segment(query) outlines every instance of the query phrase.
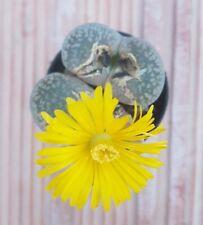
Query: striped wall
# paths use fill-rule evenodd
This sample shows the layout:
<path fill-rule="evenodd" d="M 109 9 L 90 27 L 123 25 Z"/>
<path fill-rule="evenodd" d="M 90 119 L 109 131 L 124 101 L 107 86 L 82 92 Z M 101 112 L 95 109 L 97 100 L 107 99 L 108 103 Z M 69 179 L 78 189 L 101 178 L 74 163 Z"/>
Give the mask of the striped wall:
<path fill-rule="evenodd" d="M 203 1 L 199 0 L 0 0 L 0 225 L 203 225 L 203 220 L 203 82 Z M 166 166 L 156 173 L 156 177 L 139 196 L 134 196 L 132 200 L 106 214 L 100 208 L 93 212 L 88 205 L 82 210 L 78 211 L 57 200 L 51 201 L 49 194 L 45 193 L 43 189 L 47 181 L 40 181 L 36 176 L 37 167 L 33 163 L 36 151 L 42 146 L 33 137 L 37 129 L 33 124 L 29 108 L 29 98 L 32 88 L 37 81 L 45 75 L 48 66 L 56 53 L 60 48 L 66 34 L 74 27 L 85 22 L 101 22 L 119 30 L 131 33 L 136 36 L 144 38 L 153 44 L 161 54 L 167 71 L 170 88 L 170 95 L 169 106 L 164 121 L 167 131 L 162 137 L 169 139 L 169 149 L 160 155 Z"/>

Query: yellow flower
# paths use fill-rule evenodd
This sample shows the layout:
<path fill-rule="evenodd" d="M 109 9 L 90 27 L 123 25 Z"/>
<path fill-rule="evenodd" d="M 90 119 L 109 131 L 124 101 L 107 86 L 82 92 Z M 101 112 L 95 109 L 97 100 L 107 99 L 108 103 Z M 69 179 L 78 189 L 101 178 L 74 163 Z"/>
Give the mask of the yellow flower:
<path fill-rule="evenodd" d="M 41 113 L 43 119 L 47 122 L 46 131 L 35 134 L 37 138 L 42 141 L 51 144 L 59 144 L 55 147 L 45 148 L 38 152 L 40 159 L 35 160 L 37 164 L 44 166 L 38 173 L 39 177 L 43 177 L 55 174 L 55 177 L 49 181 L 46 189 L 51 192 L 54 198 L 59 197 L 64 201 L 70 200 L 70 205 L 80 208 L 84 206 L 89 196 L 91 196 L 91 208 L 97 208 L 101 201 L 105 210 L 109 211 L 112 200 L 117 205 L 131 198 L 132 191 L 139 193 L 146 185 L 148 180 L 154 177 L 145 167 L 159 168 L 162 164 L 158 159 L 146 157 L 145 153 L 152 154 L 158 154 L 162 149 L 166 148 L 166 141 L 161 141 L 154 143 L 142 143 L 140 142 L 165 130 L 162 126 L 155 128 L 153 123 L 154 119 L 152 115 L 153 110 L 153 106 L 151 106 L 145 116 L 141 114 L 138 119 L 136 102 L 134 106 L 134 117 L 127 115 L 117 118 L 114 117 L 114 111 L 118 103 L 117 99 L 112 97 L 112 87 L 108 82 L 103 90 L 101 86 L 97 87 L 92 97 L 83 92 L 79 94 L 81 98 L 77 101 L 67 97 L 67 106 L 68 114 L 60 110 L 56 110 L 54 119 L 45 112 Z"/>

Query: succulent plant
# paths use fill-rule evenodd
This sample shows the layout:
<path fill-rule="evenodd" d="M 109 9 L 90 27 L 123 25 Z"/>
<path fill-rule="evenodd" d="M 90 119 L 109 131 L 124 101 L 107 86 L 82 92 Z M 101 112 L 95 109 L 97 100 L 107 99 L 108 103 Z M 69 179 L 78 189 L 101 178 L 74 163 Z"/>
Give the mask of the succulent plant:
<path fill-rule="evenodd" d="M 52 115 L 56 109 L 61 109 L 66 110 L 65 97 L 79 98 L 79 92 L 84 91 L 91 93 L 97 85 L 103 85 L 108 81 L 112 84 L 114 96 L 118 98 L 120 103 L 119 109 L 119 113 L 132 112 L 135 101 L 142 106 L 144 110 L 147 110 L 151 104 L 155 104 L 155 114 L 156 123 L 159 123 L 164 113 L 167 102 L 167 82 L 162 61 L 156 50 L 147 42 L 143 40 L 121 32 L 116 31 L 104 25 L 95 23 L 90 23 L 79 26 L 69 33 L 65 39 L 61 50 L 54 60 L 48 71 L 48 76 L 46 76 L 36 84 L 31 95 L 30 104 L 33 117 L 38 126 L 43 129 L 45 125 L 39 113 L 45 111 Z"/>

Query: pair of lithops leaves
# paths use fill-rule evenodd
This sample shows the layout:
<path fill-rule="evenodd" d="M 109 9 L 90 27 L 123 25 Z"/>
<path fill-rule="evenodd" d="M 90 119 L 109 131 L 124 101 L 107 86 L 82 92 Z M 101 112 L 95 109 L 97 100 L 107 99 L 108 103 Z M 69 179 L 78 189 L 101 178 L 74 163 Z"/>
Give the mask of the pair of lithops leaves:
<path fill-rule="evenodd" d="M 115 113 L 119 115 L 125 114 L 127 110 L 132 112 L 133 107 L 135 100 L 145 111 L 152 104 L 158 100 L 163 92 L 166 81 L 164 68 L 160 56 L 152 46 L 144 40 L 113 30 L 105 25 L 94 23 L 90 23 L 79 26 L 69 33 L 65 39 L 62 49 L 54 63 L 56 68 L 49 69 L 48 75 L 37 83 L 31 95 L 31 110 L 35 121 L 39 127 L 43 129 L 45 124 L 40 115 L 40 111 L 45 111 L 52 115 L 57 108 L 67 111 L 65 97 L 71 97 L 75 99 L 79 99 L 79 92 L 84 91 L 91 94 L 96 86 L 100 85 L 104 86 L 106 82 L 110 82 L 112 85 L 114 97 L 118 98 L 120 103 Z"/>

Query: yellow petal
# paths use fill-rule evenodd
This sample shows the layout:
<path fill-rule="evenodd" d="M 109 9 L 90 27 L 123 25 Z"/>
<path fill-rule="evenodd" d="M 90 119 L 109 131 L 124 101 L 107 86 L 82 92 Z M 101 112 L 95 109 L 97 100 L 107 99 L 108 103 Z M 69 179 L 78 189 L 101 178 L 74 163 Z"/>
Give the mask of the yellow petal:
<path fill-rule="evenodd" d="M 103 110 L 102 102 L 101 98 L 97 103 L 97 100 L 89 97 L 85 93 L 81 93 L 81 97 L 85 105 L 90 113 L 92 118 L 92 122 L 94 123 L 94 129 L 96 134 L 96 132 L 98 133 L 103 131 L 104 127 L 103 122 L 103 118 L 102 114 Z"/>
<path fill-rule="evenodd" d="M 139 105 L 139 119 L 143 118 L 142 117 L 143 112 L 142 107 L 143 106 Z"/>
<path fill-rule="evenodd" d="M 75 189 L 77 186 L 76 184 L 78 183 L 83 175 L 83 174 L 86 170 L 88 162 L 89 164 L 89 160 L 88 158 L 77 161 L 73 166 L 71 166 L 70 170 L 69 179 L 63 189 L 63 191 L 60 196 L 62 200 L 62 201 L 66 201 L 67 199 L 71 197 L 75 190 Z M 81 187 L 80 185 L 79 187 Z"/>
<path fill-rule="evenodd" d="M 48 191 L 52 191 L 51 190 L 56 188 L 56 187 L 60 182 L 61 181 L 66 181 L 68 178 L 69 169 L 67 169 L 62 172 L 58 174 L 49 181 L 46 187 L 47 192 Z"/>
<path fill-rule="evenodd" d="M 126 149 L 128 149 L 134 152 L 139 153 L 146 153 L 155 154 L 159 154 L 161 150 L 165 149 L 167 146 L 167 142 L 165 141 L 161 141 L 153 143 L 139 143 L 135 142 L 121 141 L 117 141 L 117 145 L 118 145 Z"/>
<path fill-rule="evenodd" d="M 86 164 L 86 166 L 85 171 L 84 171 L 82 176 L 79 179 L 78 178 L 74 184 L 74 190 L 70 198 L 70 205 L 75 206 L 79 208 L 83 207 L 86 202 L 91 190 L 93 181 L 93 164 L 92 160 L 89 160 Z"/>
<path fill-rule="evenodd" d="M 75 152 L 80 153 L 80 151 L 85 151 L 83 150 L 87 149 L 87 145 L 76 145 L 74 146 L 57 147 L 52 147 L 44 148 L 38 151 L 37 154 L 39 156 L 49 156 L 62 155 L 69 154 L 70 151 L 74 151 Z"/>
<path fill-rule="evenodd" d="M 99 176 L 98 166 L 100 166 L 96 163 L 94 163 L 94 177 L 92 191 L 91 206 L 93 209 L 98 207 L 100 200 L 100 188 L 101 188 Z"/>
<path fill-rule="evenodd" d="M 147 180 L 150 179 L 154 178 L 154 175 L 143 166 L 139 164 L 135 163 L 135 161 L 127 154 L 125 154 L 121 153 L 121 160 L 138 173 L 144 178 Z M 122 158 L 123 157 L 125 158 Z"/>
<path fill-rule="evenodd" d="M 131 158 L 137 163 L 141 165 L 142 165 L 154 168 L 161 168 L 159 167 L 163 165 L 163 162 L 162 162 L 158 159 L 146 157 L 144 157 L 135 153 L 136 152 L 126 151 L 126 150 L 124 151 L 123 149 L 122 153 L 129 156 Z"/>
<path fill-rule="evenodd" d="M 127 126 L 127 124 L 129 121 L 131 117 L 130 115 L 125 115 L 125 116 L 118 118 L 114 119 L 114 120 L 111 126 L 109 126 L 109 129 L 108 127 L 107 132 L 109 132 L 111 135 L 116 134 L 122 129 Z"/>
<path fill-rule="evenodd" d="M 61 170 L 65 168 L 66 166 L 67 168 L 67 164 L 65 163 L 60 163 L 62 164 L 58 164 L 53 166 L 49 166 L 42 169 L 38 171 L 38 176 L 41 178 L 48 176 Z"/>
<path fill-rule="evenodd" d="M 134 113 L 132 122 L 136 122 L 135 121 L 137 117 L 137 107 L 138 107 L 136 102 L 135 100 L 134 107 Z"/>
<path fill-rule="evenodd" d="M 104 91 L 104 118 L 103 120 L 104 126 L 106 130 L 110 130 L 111 129 L 114 117 L 113 113 L 118 103 L 118 99 L 114 98 L 112 98 L 112 88 L 110 83 L 106 83 Z"/>
<path fill-rule="evenodd" d="M 105 211 L 109 211 L 110 207 L 110 192 L 109 188 L 108 179 L 104 171 L 103 165 L 100 165 L 97 172 L 98 174 L 98 176 L 101 188 L 100 189 L 101 198 L 103 206 L 105 210 Z M 109 173 L 112 171 L 108 171 Z"/>
<path fill-rule="evenodd" d="M 83 141 L 88 139 L 89 141 L 90 136 L 91 135 L 85 132 L 80 130 L 76 130 L 69 127 L 57 121 L 53 121 L 55 122 L 52 122 L 52 124 L 47 126 L 47 131 L 53 133 L 51 132 L 55 133 L 55 132 L 61 135 L 65 136 L 70 139 L 70 138 L 74 139 L 78 139 L 83 140 Z"/>
<path fill-rule="evenodd" d="M 47 123 L 48 124 L 50 124 L 53 120 L 53 118 L 46 112 L 42 112 L 40 113 L 42 117 Z"/>
<path fill-rule="evenodd" d="M 107 187 L 109 192 L 110 198 L 111 196 L 113 200 L 116 205 L 118 205 L 124 201 L 127 200 L 131 198 L 131 194 L 129 188 L 125 182 L 121 177 L 119 173 L 117 171 L 115 166 L 115 169 L 112 163 L 109 164 L 105 164 L 103 167 L 103 173 L 106 177 L 106 182 L 105 187 Z"/>
<path fill-rule="evenodd" d="M 156 135 L 165 131 L 165 129 L 163 125 L 158 126 L 156 129 L 155 129 L 149 132 L 153 135 Z"/>
<path fill-rule="evenodd" d="M 78 123 L 69 115 L 63 111 L 61 110 L 55 110 L 54 113 L 56 116 L 57 120 L 61 122 L 63 124 L 71 128 L 76 130 L 80 130 L 81 131 L 82 129 Z"/>
<path fill-rule="evenodd" d="M 73 132 L 74 133 L 67 133 L 67 132 L 62 134 L 54 132 L 50 132 L 51 131 L 47 132 L 42 132 L 35 134 L 35 137 L 41 141 L 50 144 L 58 144 L 75 145 L 79 145 L 87 143 L 89 140 L 88 136 L 87 136 L 80 134 L 80 135 Z"/>
<path fill-rule="evenodd" d="M 69 144 L 69 142 L 67 138 L 67 137 L 61 135 L 56 133 L 46 132 L 39 132 L 41 133 L 36 133 L 35 136 L 37 139 L 43 142 L 51 144 Z"/>
<path fill-rule="evenodd" d="M 94 124 L 91 115 L 87 109 L 87 108 L 84 103 L 80 101 L 76 102 L 69 98 L 68 97 L 67 103 L 68 107 L 68 111 L 69 113 L 85 131 L 92 134 L 92 133 L 94 130 Z"/>
<path fill-rule="evenodd" d="M 52 165 L 56 164 L 65 163 L 68 165 L 79 159 L 79 158 L 87 156 L 87 152 L 83 150 L 79 150 L 81 151 L 69 151 L 65 154 L 61 154 L 45 157 L 47 158 L 41 158 L 36 160 L 35 162 L 40 165 Z"/>
<path fill-rule="evenodd" d="M 118 172 L 127 185 L 132 189 L 133 189 L 134 192 L 138 193 L 142 189 L 144 185 L 141 185 L 141 188 L 140 186 L 137 181 L 137 179 L 136 177 L 133 170 L 133 173 L 131 174 L 130 175 L 131 171 L 129 173 L 129 168 L 125 167 L 127 166 L 122 167 L 124 166 L 120 163 L 123 161 L 119 160 L 116 160 L 116 162 L 112 162 L 112 163 L 114 166 L 114 167 Z M 135 177 L 131 177 L 134 176 L 135 176 Z"/>

